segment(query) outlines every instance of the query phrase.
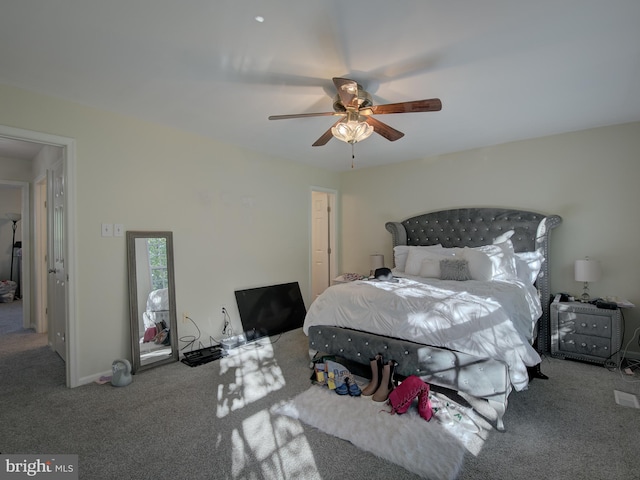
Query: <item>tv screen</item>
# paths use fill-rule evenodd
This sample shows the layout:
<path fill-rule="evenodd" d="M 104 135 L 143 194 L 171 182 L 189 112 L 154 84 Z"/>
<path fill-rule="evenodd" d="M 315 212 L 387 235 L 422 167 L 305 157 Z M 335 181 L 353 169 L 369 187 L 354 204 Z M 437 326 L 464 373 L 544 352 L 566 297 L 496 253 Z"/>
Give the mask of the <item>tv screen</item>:
<path fill-rule="evenodd" d="M 302 327 L 306 313 L 304 302 L 297 282 L 289 283 L 235 291 L 240 318 L 247 341 L 251 341 L 261 337 L 274 335 Z"/>

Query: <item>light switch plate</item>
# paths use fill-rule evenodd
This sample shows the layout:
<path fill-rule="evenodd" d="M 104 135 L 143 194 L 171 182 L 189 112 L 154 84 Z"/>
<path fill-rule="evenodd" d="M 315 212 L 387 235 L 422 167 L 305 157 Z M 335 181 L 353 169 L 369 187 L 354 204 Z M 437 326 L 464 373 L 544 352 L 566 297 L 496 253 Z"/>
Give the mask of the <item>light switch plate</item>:
<path fill-rule="evenodd" d="M 113 224 L 109 224 L 103 223 L 101 227 L 101 232 L 102 237 L 112 237 L 113 235 Z"/>
<path fill-rule="evenodd" d="M 117 237 L 123 237 L 124 235 L 124 225 L 122 224 L 114 224 L 114 236 Z"/>

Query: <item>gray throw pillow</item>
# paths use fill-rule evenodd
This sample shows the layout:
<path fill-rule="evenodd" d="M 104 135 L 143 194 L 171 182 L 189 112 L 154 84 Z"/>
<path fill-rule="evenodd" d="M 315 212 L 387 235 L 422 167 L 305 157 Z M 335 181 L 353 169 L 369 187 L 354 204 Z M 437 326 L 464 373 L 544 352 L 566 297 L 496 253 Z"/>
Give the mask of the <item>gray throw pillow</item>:
<path fill-rule="evenodd" d="M 468 263 L 467 259 L 444 259 L 440 261 L 440 279 L 445 280 L 466 281 L 471 279 Z"/>

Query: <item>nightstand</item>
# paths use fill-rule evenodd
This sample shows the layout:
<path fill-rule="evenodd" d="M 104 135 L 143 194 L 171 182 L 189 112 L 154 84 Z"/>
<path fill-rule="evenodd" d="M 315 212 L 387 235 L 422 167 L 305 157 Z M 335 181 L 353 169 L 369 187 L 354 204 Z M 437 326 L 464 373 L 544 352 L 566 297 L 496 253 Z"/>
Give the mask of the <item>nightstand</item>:
<path fill-rule="evenodd" d="M 621 314 L 619 309 L 612 310 L 599 308 L 591 304 L 578 302 L 552 302 L 550 310 L 551 355 L 558 358 L 569 358 L 603 364 L 610 359 L 618 365 L 621 339 Z"/>

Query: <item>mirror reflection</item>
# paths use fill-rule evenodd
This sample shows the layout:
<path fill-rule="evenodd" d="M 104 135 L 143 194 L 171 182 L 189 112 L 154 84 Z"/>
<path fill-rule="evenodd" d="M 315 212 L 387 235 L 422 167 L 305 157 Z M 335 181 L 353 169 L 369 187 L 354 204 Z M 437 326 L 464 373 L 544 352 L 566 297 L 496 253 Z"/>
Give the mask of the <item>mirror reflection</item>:
<path fill-rule="evenodd" d="M 172 232 L 142 232 L 128 231 L 127 239 L 132 350 L 132 373 L 178 360 L 178 353 L 176 333 L 177 327 L 175 304 Z"/>

